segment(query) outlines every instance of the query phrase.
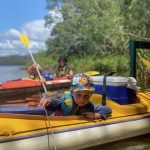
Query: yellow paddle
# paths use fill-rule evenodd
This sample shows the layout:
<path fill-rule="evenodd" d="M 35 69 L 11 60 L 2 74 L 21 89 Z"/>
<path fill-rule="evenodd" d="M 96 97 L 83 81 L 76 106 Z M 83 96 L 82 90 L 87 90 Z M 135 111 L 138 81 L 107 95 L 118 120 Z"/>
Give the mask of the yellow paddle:
<path fill-rule="evenodd" d="M 22 43 L 28 50 L 33 62 L 35 65 L 36 69 L 41 81 L 42 85 L 44 89 L 45 93 L 47 93 L 47 90 L 45 85 L 42 81 L 42 77 L 40 73 L 39 69 L 36 64 L 37 64 L 35 60 L 29 47 L 30 43 L 29 45 L 29 40 L 27 35 L 25 34 L 21 34 L 20 36 L 20 40 Z"/>
<path fill-rule="evenodd" d="M 100 72 L 96 71 L 89 71 L 84 73 L 87 74 L 91 76 L 101 75 L 100 74 Z"/>
<path fill-rule="evenodd" d="M 22 43 L 28 50 L 32 59 L 32 60 L 36 67 L 36 69 L 40 78 L 42 85 L 46 94 L 47 94 L 47 90 L 45 85 L 42 81 L 42 77 L 40 73 L 39 68 L 35 65 L 37 64 L 35 60 L 29 47 L 29 43 L 28 36 L 25 34 L 21 34 L 20 37 L 20 39 Z M 50 128 L 51 128 L 50 119 L 49 121 L 47 110 L 44 108 L 48 122 Z M 53 135 L 53 131 L 52 134 L 54 145 L 54 149 L 56 150 L 57 148 L 56 147 L 56 143 Z M 48 144 L 49 142 L 49 135 L 48 137 Z M 49 143 L 48 145 L 49 150 L 50 148 Z M 47 127 L 47 124 L 46 125 Z"/>

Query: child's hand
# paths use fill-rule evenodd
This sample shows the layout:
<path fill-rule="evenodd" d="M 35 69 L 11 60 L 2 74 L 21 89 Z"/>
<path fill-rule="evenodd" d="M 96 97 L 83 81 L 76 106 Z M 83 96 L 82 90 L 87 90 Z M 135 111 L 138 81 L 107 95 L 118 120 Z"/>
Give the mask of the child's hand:
<path fill-rule="evenodd" d="M 67 74 L 64 76 L 68 79 L 69 79 L 73 78 L 68 74 Z"/>
<path fill-rule="evenodd" d="M 40 65 L 38 64 L 33 64 L 32 67 L 36 68 L 40 68 Z"/>
<path fill-rule="evenodd" d="M 48 106 L 49 104 L 50 106 L 51 100 L 46 99 L 48 98 L 42 98 L 40 102 L 40 106 L 43 107 L 43 108 Z"/>
<path fill-rule="evenodd" d="M 89 119 L 100 119 L 101 117 L 102 116 L 98 113 L 91 112 L 87 112 L 82 114 L 84 115 Z"/>
<path fill-rule="evenodd" d="M 46 82 L 46 80 L 42 75 L 41 77 L 41 82 L 44 83 Z"/>

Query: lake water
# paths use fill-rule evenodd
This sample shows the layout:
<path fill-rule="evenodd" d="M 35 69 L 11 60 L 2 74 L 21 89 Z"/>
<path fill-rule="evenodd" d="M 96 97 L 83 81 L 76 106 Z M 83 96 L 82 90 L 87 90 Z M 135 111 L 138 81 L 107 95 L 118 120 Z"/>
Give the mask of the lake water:
<path fill-rule="evenodd" d="M 115 143 L 106 144 L 101 146 L 97 146 L 92 148 L 87 148 L 90 150 L 150 150 L 150 134 L 146 135 L 145 135 L 129 139 L 121 141 L 113 142 Z M 0 66 L 0 81 L 3 82 L 1 81 L 13 80 L 23 78 L 27 76 L 27 72 L 21 68 L 23 67 L 21 66 Z"/>
<path fill-rule="evenodd" d="M 22 66 L 6 66 L 0 65 L 0 82 L 4 81 L 13 80 L 14 80 L 26 77 L 27 75 L 27 74 L 26 70 L 22 69 Z"/>

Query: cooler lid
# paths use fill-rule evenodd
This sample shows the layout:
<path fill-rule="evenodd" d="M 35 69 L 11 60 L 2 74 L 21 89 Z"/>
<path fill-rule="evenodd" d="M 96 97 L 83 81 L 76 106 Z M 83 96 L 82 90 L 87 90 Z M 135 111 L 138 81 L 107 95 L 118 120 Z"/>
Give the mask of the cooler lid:
<path fill-rule="evenodd" d="M 129 77 L 117 76 L 109 76 L 107 77 L 106 78 L 106 85 L 121 86 L 126 86 L 129 81 L 130 83 Z M 103 83 L 103 81 L 104 75 L 101 75 L 97 76 L 91 76 L 91 77 L 93 80 L 94 84 L 98 84 L 102 85 Z M 135 86 L 136 84 L 136 79 L 134 82 Z"/>

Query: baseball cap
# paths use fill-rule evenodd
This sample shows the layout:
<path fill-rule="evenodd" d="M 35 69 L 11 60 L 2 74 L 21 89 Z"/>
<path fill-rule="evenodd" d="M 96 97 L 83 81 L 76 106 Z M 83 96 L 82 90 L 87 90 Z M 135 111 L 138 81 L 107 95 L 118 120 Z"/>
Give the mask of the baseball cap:
<path fill-rule="evenodd" d="M 89 75 L 82 73 L 74 75 L 72 81 L 71 90 L 74 92 L 79 91 L 83 91 L 84 90 L 93 92 L 95 90 L 94 87 L 93 81 Z"/>

